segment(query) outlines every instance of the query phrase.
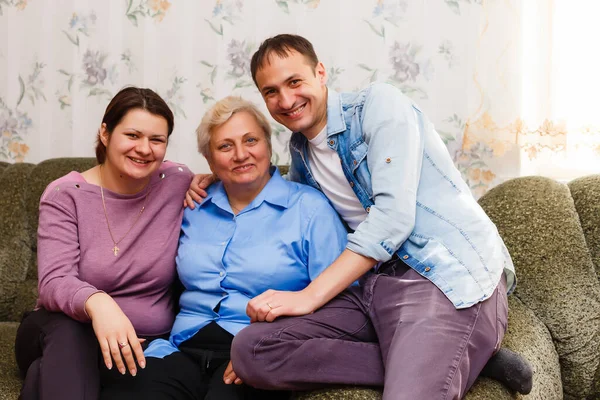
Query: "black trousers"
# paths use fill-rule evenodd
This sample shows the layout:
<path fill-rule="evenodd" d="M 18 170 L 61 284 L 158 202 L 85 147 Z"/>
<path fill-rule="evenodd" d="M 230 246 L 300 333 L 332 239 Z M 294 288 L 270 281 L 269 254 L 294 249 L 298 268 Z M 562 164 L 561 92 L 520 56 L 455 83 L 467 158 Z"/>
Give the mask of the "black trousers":
<path fill-rule="evenodd" d="M 289 392 L 266 391 L 255 389 L 246 385 L 224 384 L 223 375 L 230 359 L 230 349 L 233 336 L 218 325 L 213 322 L 202 329 L 194 336 L 179 346 L 181 351 L 162 358 L 146 357 L 146 369 L 139 369 L 136 378 L 129 375 L 122 376 L 113 374 L 103 378 L 102 400 L 133 400 L 138 399 L 171 400 L 276 400 L 289 398 Z"/>
<path fill-rule="evenodd" d="M 100 395 L 101 386 L 121 376 L 114 367 L 110 372 L 105 367 L 98 343 L 91 324 L 79 322 L 59 312 L 50 312 L 44 309 L 39 309 L 25 315 L 17 331 L 15 346 L 15 353 L 18 366 L 24 380 L 20 400 L 97 400 Z M 158 337 L 144 337 L 147 341 L 141 345 L 144 347 Z"/>

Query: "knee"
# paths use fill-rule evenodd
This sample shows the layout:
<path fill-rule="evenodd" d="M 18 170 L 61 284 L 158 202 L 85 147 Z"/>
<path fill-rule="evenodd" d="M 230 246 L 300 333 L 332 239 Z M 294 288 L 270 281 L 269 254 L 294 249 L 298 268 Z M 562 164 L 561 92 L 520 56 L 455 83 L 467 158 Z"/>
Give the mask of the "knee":
<path fill-rule="evenodd" d="M 65 344 L 72 351 L 84 351 L 84 349 L 92 349 L 95 351 L 97 342 L 92 329 L 91 325 L 80 322 L 60 313 L 56 313 L 48 322 L 44 328 L 44 350 L 46 351 L 49 346 L 56 346 L 61 347 Z"/>
<path fill-rule="evenodd" d="M 267 348 L 272 341 L 272 335 L 265 334 L 261 328 L 263 324 L 255 323 L 241 330 L 233 339 L 231 350 L 231 358 L 233 367 L 236 374 L 244 383 L 259 389 L 273 389 L 277 388 L 275 376 L 272 363 L 268 362 Z"/>

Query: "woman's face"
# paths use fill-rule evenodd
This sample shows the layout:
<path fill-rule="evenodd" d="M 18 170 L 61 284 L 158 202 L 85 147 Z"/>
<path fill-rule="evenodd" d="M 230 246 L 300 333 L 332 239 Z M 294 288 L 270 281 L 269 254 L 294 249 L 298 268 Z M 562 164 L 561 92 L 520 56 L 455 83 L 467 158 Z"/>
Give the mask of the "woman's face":
<path fill-rule="evenodd" d="M 271 152 L 264 132 L 252 114 L 242 111 L 234 114 L 228 121 L 212 130 L 210 140 L 210 156 L 208 161 L 212 171 L 223 183 L 227 189 L 239 189 L 245 187 L 249 189 L 262 189 L 270 178 L 269 172 Z"/>
<path fill-rule="evenodd" d="M 165 157 L 168 139 L 168 124 L 165 118 L 141 109 L 133 109 L 128 112 L 109 136 L 104 123 L 101 129 L 101 139 L 106 148 L 106 159 L 105 163 L 107 167 L 117 172 L 122 176 L 136 182 L 144 180 L 157 170 Z"/>

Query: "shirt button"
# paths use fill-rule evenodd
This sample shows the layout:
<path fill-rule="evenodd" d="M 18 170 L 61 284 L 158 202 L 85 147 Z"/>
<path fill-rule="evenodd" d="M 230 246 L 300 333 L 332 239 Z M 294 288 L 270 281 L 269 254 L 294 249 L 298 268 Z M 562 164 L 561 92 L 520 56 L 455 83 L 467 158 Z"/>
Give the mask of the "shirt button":
<path fill-rule="evenodd" d="M 219 276 L 223 277 L 224 276 L 224 272 L 222 271 L 220 271 L 219 274 Z"/>
<path fill-rule="evenodd" d="M 178 167 L 178 170 L 181 172 L 183 172 L 183 168 L 182 167 Z"/>
<path fill-rule="evenodd" d="M 224 292 L 220 294 L 222 295 L 220 296 L 224 297 L 228 294 L 225 292 Z"/>
<path fill-rule="evenodd" d="M 349 183 L 351 188 L 355 187 L 354 186 L 354 183 L 352 182 Z"/>
<path fill-rule="evenodd" d="M 357 161 L 355 159 L 353 162 L 353 165 L 357 165 Z"/>
<path fill-rule="evenodd" d="M 385 162 L 386 160 L 386 163 L 390 163 L 391 162 L 391 158 L 387 157 L 389 158 L 386 158 Z"/>
<path fill-rule="evenodd" d="M 366 212 L 369 213 L 371 208 L 370 207 L 370 206 L 366 208 Z"/>
<path fill-rule="evenodd" d="M 426 267 L 424 270 L 425 272 L 429 272 L 431 268 L 430 267 Z"/>
<path fill-rule="evenodd" d="M 335 143 L 335 141 L 334 140 L 330 140 L 329 143 L 332 147 Z"/>
<path fill-rule="evenodd" d="M 405 260 L 406 260 L 410 257 L 408 255 L 404 255 L 402 258 Z"/>
<path fill-rule="evenodd" d="M 165 178 L 165 174 L 163 173 L 161 173 L 160 176 L 161 179 L 164 179 Z"/>

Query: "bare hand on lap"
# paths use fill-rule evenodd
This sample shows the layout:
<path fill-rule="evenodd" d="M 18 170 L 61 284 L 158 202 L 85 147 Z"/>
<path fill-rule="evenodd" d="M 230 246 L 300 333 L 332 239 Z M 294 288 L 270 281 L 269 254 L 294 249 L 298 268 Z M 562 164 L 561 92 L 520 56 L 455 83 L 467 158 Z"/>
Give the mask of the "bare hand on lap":
<path fill-rule="evenodd" d="M 85 304 L 85 308 L 92 321 L 92 325 L 100 346 L 106 367 L 111 370 L 113 359 L 117 368 L 121 374 L 126 374 L 126 367 L 133 377 L 137 374 L 135 359 L 141 368 L 145 368 L 145 359 L 140 342 L 130 321 L 117 304 L 108 294 L 100 292 L 89 297 Z"/>
<path fill-rule="evenodd" d="M 271 322 L 281 316 L 300 316 L 309 314 L 315 311 L 317 307 L 317 303 L 313 297 L 305 290 L 296 292 L 288 291 L 278 291 L 270 289 L 257 296 L 248 302 L 246 313 L 251 318 L 251 323 L 264 321 Z"/>
<path fill-rule="evenodd" d="M 188 207 L 191 209 L 195 209 L 194 201 L 200 204 L 207 195 L 206 189 L 212 184 L 219 179 L 213 174 L 199 174 L 195 175 L 186 194 L 184 202 L 184 207 Z"/>
<path fill-rule="evenodd" d="M 233 369 L 232 363 L 233 362 L 229 361 L 223 376 L 224 383 L 228 384 L 232 384 L 233 383 L 237 385 L 243 384 L 242 383 L 242 379 L 238 378 L 234 370 Z"/>

